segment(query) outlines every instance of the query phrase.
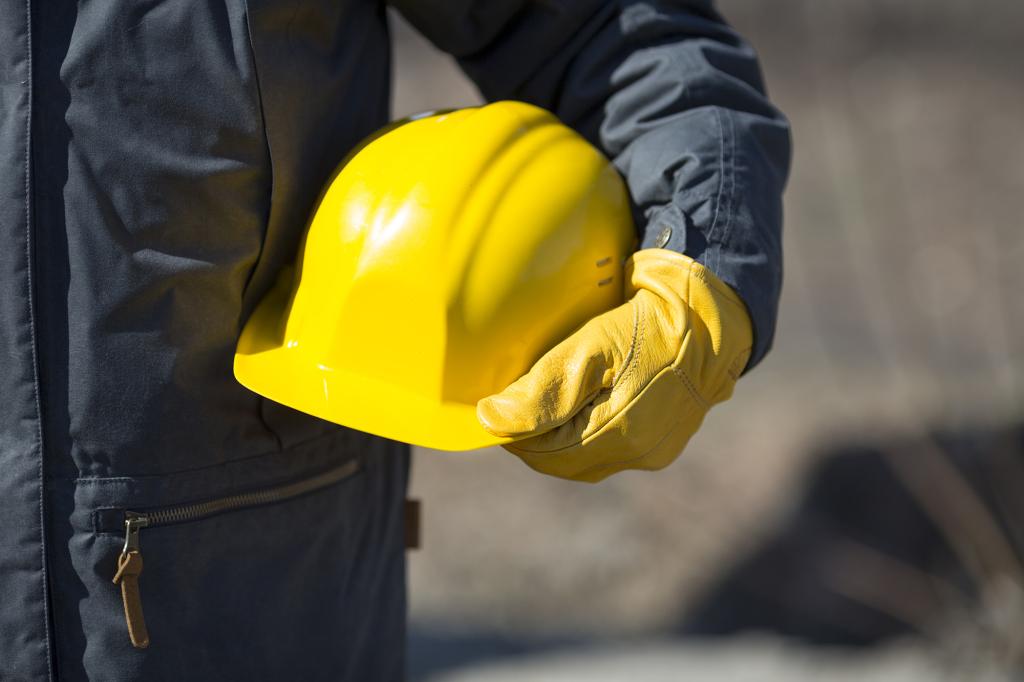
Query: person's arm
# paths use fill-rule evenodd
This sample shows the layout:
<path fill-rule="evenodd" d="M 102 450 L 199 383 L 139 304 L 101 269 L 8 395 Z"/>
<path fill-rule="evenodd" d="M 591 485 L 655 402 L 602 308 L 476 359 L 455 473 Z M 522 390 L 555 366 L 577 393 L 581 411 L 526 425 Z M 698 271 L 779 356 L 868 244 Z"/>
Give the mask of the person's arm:
<path fill-rule="evenodd" d="M 790 141 L 787 120 L 768 102 L 755 53 L 719 16 L 710 0 L 671 1 L 533 0 L 393 0 L 395 7 L 439 48 L 452 54 L 488 100 L 517 99 L 545 106 L 605 151 L 624 175 L 635 207 L 642 248 L 661 247 L 687 254 L 731 286 L 746 304 L 754 327 L 754 346 L 748 368 L 760 361 L 772 344 L 781 284 L 781 197 L 789 167 Z"/>
<path fill-rule="evenodd" d="M 624 469 L 660 469 L 674 460 L 697 430 L 710 407 L 730 397 L 740 373 L 757 363 L 772 345 L 781 281 L 781 196 L 789 167 L 790 145 L 788 123 L 766 98 L 755 54 L 721 19 L 709 0 L 684 2 L 621 0 L 397 0 L 398 9 L 439 47 L 452 54 L 489 100 L 519 99 L 546 107 L 605 151 L 626 179 L 640 233 L 640 248 L 625 265 L 627 303 L 596 317 L 539 359 L 528 373 L 501 392 L 478 402 L 477 415 L 485 428 L 495 434 L 519 439 L 505 447 L 542 473 L 593 483 Z"/>

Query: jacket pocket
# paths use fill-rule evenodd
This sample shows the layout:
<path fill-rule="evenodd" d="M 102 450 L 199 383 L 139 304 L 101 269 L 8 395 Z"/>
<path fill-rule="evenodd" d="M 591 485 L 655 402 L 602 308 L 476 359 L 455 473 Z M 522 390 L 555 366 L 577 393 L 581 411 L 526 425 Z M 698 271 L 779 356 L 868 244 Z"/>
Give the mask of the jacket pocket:
<path fill-rule="evenodd" d="M 362 467 L 359 459 L 350 459 L 327 470 L 298 480 L 224 496 L 179 504 L 148 508 L 120 509 L 100 509 L 96 511 L 95 521 L 98 532 L 111 532 L 123 531 L 124 541 L 112 579 L 120 588 L 128 636 L 133 646 L 138 649 L 150 646 L 150 637 L 144 613 L 142 584 L 144 537 L 167 526 L 200 522 L 221 514 L 235 513 L 288 501 L 336 486 L 359 473 Z M 149 555 L 149 561 L 173 561 L 176 557 L 167 557 L 154 553 Z"/>
<path fill-rule="evenodd" d="M 287 450 L 184 471 L 145 476 L 83 477 L 49 482 L 53 523 L 49 546 L 57 665 L 61 680 L 127 682 L 246 680 L 325 682 L 402 679 L 405 626 L 405 562 L 403 505 L 408 467 L 407 446 L 344 430 Z M 151 640 L 148 648 L 135 648 L 129 636 L 125 611 L 121 583 L 134 573 L 137 601 L 129 594 L 129 608 L 143 608 L 147 632 L 135 631 L 136 641 Z M 149 517 L 150 525 L 137 528 L 139 559 L 118 561 L 125 550 L 127 511 Z M 120 569 L 119 585 L 111 582 Z"/>

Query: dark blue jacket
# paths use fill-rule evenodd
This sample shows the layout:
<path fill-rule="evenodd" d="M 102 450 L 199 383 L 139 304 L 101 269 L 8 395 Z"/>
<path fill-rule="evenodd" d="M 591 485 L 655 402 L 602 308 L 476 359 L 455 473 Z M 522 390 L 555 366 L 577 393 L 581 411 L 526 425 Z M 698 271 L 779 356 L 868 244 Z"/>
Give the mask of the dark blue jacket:
<path fill-rule="evenodd" d="M 0 397 L 0 680 L 400 680 L 405 613 L 402 502 L 407 472 L 407 448 L 298 414 L 242 389 L 231 376 L 232 353 L 242 322 L 290 259 L 321 186 L 348 149 L 388 119 L 389 41 L 383 4 L 366 0 L 103 0 L 73 2 L 0 1 Z M 667 246 L 697 257 L 740 292 L 755 321 L 755 362 L 771 343 L 780 281 L 780 198 L 790 156 L 787 124 L 766 100 L 754 54 L 705 1 L 501 0 L 405 0 L 395 3 L 410 21 L 458 60 L 488 98 L 518 98 L 546 106 L 608 151 L 629 182 L 645 246 Z M 115 573 L 129 510 L 153 521 L 137 537 L 145 563 L 138 584 L 152 642 L 146 650 L 131 647 Z"/>

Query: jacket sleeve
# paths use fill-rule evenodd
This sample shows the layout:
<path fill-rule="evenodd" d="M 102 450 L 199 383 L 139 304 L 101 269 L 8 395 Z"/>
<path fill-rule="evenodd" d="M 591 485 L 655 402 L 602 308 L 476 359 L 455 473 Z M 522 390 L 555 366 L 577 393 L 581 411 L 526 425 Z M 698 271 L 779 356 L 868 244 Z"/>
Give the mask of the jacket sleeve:
<path fill-rule="evenodd" d="M 393 0 L 401 13 L 439 48 L 453 55 L 488 100 L 518 99 L 546 107 L 605 151 L 627 181 L 643 248 L 660 247 L 683 252 L 705 265 L 737 291 L 749 309 L 756 339 L 748 370 L 764 356 L 772 344 L 781 284 L 782 194 L 789 168 L 791 145 L 787 121 L 767 100 L 756 54 L 724 21 L 708 0 Z"/>

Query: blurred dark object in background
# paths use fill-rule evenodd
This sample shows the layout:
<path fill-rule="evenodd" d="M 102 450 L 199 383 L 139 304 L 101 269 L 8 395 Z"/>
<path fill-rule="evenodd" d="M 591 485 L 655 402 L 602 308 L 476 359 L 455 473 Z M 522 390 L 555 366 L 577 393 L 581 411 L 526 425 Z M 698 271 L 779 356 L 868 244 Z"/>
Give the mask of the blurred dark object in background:
<path fill-rule="evenodd" d="M 751 555 L 726 574 L 698 606 L 686 613 L 677 632 L 687 636 L 723 636 L 757 629 L 817 644 L 865 646 L 908 635 L 921 635 L 940 645 L 954 644 L 1002 659 L 1009 668 L 1024 669 L 1024 424 L 1006 427 L 948 432 L 912 439 L 872 440 L 830 446 L 816 458 L 820 462 L 809 475 L 801 501 Z"/>

